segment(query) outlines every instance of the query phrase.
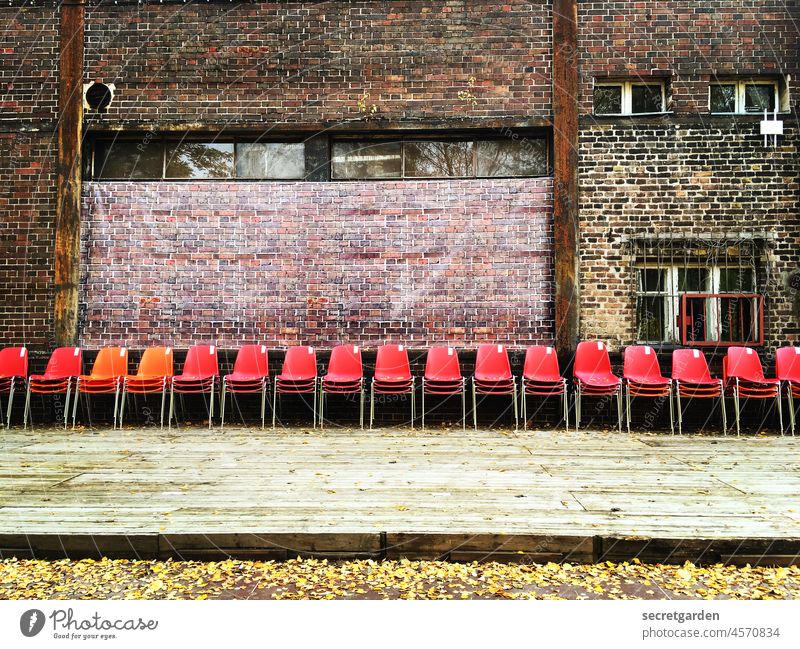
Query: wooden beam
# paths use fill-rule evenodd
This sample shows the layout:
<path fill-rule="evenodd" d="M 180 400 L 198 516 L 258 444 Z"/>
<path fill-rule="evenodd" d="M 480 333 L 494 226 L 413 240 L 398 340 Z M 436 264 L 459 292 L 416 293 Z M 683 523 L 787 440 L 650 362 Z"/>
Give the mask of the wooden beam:
<path fill-rule="evenodd" d="M 554 240 L 555 274 L 555 341 L 558 352 L 563 356 L 574 352 L 579 337 L 578 231 L 578 81 L 577 0 L 553 0 L 553 60 L 552 67 L 554 143 Z"/>
<path fill-rule="evenodd" d="M 71 0 L 60 5 L 59 44 L 59 69 L 57 183 L 56 226 L 55 230 L 54 329 L 56 344 L 61 347 L 75 344 L 78 336 L 78 297 L 80 270 L 81 143 L 82 137 L 83 105 L 84 24 L 84 0 Z"/>

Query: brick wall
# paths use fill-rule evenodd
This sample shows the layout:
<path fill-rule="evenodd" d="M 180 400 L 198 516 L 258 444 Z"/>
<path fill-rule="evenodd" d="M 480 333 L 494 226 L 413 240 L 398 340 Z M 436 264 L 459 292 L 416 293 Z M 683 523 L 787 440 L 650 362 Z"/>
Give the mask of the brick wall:
<path fill-rule="evenodd" d="M 83 344 L 91 348 L 113 343 L 139 347 L 161 342 L 183 347 L 204 339 L 231 346 L 250 340 L 281 346 L 305 342 L 325 347 L 346 340 L 372 346 L 389 339 L 420 347 L 436 341 L 459 344 L 493 341 L 521 344 L 552 340 L 551 179 L 345 183 L 90 183 L 85 188 L 81 306 Z"/>
<path fill-rule="evenodd" d="M 87 77 L 115 83 L 118 95 L 103 122 L 122 120 L 216 124 L 232 122 L 255 122 L 268 128 L 288 124 L 333 124 L 363 120 L 358 101 L 366 91 L 368 111 L 375 104 L 374 120 L 513 119 L 520 122 L 550 116 L 550 2 L 510 2 L 503 4 L 483 1 L 415 2 L 405 0 L 384 2 L 174 3 L 121 6 L 106 3 L 87 8 Z"/>

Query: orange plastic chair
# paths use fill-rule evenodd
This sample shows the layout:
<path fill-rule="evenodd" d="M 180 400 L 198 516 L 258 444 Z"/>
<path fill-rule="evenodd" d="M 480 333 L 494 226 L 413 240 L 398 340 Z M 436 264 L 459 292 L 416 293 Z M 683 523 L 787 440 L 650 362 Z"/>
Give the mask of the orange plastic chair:
<path fill-rule="evenodd" d="M 19 388 L 25 392 L 26 387 L 28 370 L 28 350 L 24 347 L 16 347 L 0 349 L 0 394 L 9 394 L 9 400 L 7 406 L 6 427 L 9 429 L 15 392 Z"/>
<path fill-rule="evenodd" d="M 120 389 L 123 378 L 128 372 L 128 349 L 123 347 L 108 347 L 100 350 L 95 360 L 90 374 L 77 376 L 76 393 L 72 412 L 73 428 L 75 428 L 78 403 L 81 394 L 85 395 L 86 412 L 91 423 L 91 413 L 89 407 L 90 395 L 103 394 L 114 394 L 113 428 L 116 428 L 117 415 Z"/>
<path fill-rule="evenodd" d="M 723 382 L 728 393 L 732 395 L 736 412 L 736 425 L 737 435 L 740 435 L 740 401 L 742 397 L 746 399 L 776 399 L 780 422 L 781 434 L 783 436 L 783 425 L 779 379 L 764 377 L 762 364 L 756 351 L 748 347 L 729 347 L 723 362 Z"/>
<path fill-rule="evenodd" d="M 24 415 L 24 428 L 30 416 L 30 400 L 31 394 L 66 394 L 66 401 L 64 411 L 64 427 L 67 427 L 71 394 L 81 372 L 82 362 L 82 353 L 79 347 L 63 347 L 55 349 L 50 357 L 44 374 L 29 376 Z"/>
<path fill-rule="evenodd" d="M 170 385 L 170 406 L 168 420 L 168 427 L 170 427 L 175 412 L 174 405 L 174 394 L 209 394 L 210 399 L 208 428 L 211 428 L 214 412 L 214 396 L 219 376 L 217 349 L 215 345 L 196 345 L 189 348 L 184 364 L 182 374 L 173 376 Z"/>
<path fill-rule="evenodd" d="M 119 421 L 120 429 L 122 426 L 128 394 L 162 394 L 160 426 L 163 430 L 163 423 L 167 391 L 173 375 L 173 358 L 172 349 L 168 347 L 153 347 L 145 350 L 140 361 L 136 375 L 128 375 L 124 377 L 122 387 L 122 396 Z"/>
<path fill-rule="evenodd" d="M 232 373 L 225 375 L 222 380 L 221 403 L 220 410 L 221 428 L 224 427 L 226 394 L 261 394 L 261 421 L 263 430 L 265 422 L 265 407 L 269 384 L 268 353 L 266 345 L 256 344 L 242 346 L 237 353 Z"/>
<path fill-rule="evenodd" d="M 623 376 L 625 384 L 627 433 L 630 433 L 632 397 L 644 397 L 662 399 L 666 397 L 669 401 L 670 425 L 672 434 L 674 434 L 674 415 L 672 399 L 672 380 L 663 376 L 660 367 L 654 348 L 645 345 L 626 347 L 624 354 L 624 363 Z"/>

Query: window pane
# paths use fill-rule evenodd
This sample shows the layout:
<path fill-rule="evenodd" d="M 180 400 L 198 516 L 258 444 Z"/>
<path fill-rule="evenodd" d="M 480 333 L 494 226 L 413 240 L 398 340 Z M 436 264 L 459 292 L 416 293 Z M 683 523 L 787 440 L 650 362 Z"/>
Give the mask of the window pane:
<path fill-rule="evenodd" d="M 720 268 L 719 273 L 719 292 L 724 293 L 749 293 L 754 292 L 755 288 L 753 268 Z"/>
<path fill-rule="evenodd" d="M 732 113 L 736 112 L 736 84 L 716 84 L 710 86 L 710 108 L 711 112 L 722 113 Z"/>
<path fill-rule="evenodd" d="M 639 269 L 639 292 L 664 292 L 666 284 L 665 279 L 666 271 L 659 269 Z"/>
<path fill-rule="evenodd" d="M 679 292 L 709 292 L 708 282 L 709 274 L 708 269 L 704 268 L 693 268 L 682 268 L 678 269 L 678 288 Z"/>
<path fill-rule="evenodd" d="M 183 142 L 176 144 L 168 144 L 166 154 L 167 158 L 166 173 L 166 178 L 228 178 L 233 176 L 233 143 L 226 143 Z"/>
<path fill-rule="evenodd" d="M 547 141 L 543 138 L 524 138 L 515 139 L 477 141 L 477 175 L 482 177 L 497 176 L 541 176 L 548 175 L 547 162 Z"/>
<path fill-rule="evenodd" d="M 240 178 L 288 179 L 302 179 L 305 175 L 305 145 L 301 143 L 238 143 L 236 147 L 236 176 Z"/>
<path fill-rule="evenodd" d="M 773 112 L 775 108 L 775 89 L 773 85 L 757 84 L 745 84 L 745 112 L 762 112 L 766 109 Z"/>
<path fill-rule="evenodd" d="M 424 141 L 420 142 L 404 142 L 405 170 L 403 174 L 407 177 L 455 177 L 474 176 L 473 161 L 473 143 L 469 141 L 460 142 L 454 141 Z"/>
<path fill-rule="evenodd" d="M 662 112 L 663 108 L 662 101 L 662 87 L 660 84 L 644 85 L 637 84 L 632 86 L 632 113 L 653 113 Z"/>
<path fill-rule="evenodd" d="M 652 342 L 661 342 L 664 338 L 664 297 L 650 297 L 641 295 L 637 297 L 637 340 Z"/>
<path fill-rule="evenodd" d="M 95 177 L 100 178 L 127 179 L 161 179 L 163 170 L 163 146 L 161 142 L 131 141 L 117 141 L 115 142 L 96 142 L 95 147 Z"/>
<path fill-rule="evenodd" d="M 397 178 L 401 176 L 402 169 L 401 156 L 401 142 L 345 142 L 333 142 L 332 169 L 332 177 L 339 179 L 384 178 Z"/>
<path fill-rule="evenodd" d="M 595 114 L 620 114 L 622 111 L 622 86 L 606 85 L 600 85 L 594 87 L 594 110 Z"/>

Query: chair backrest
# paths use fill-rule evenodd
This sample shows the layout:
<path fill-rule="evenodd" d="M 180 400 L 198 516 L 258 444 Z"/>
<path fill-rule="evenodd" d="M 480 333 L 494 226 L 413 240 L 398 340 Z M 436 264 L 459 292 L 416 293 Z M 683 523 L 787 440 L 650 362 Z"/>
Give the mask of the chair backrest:
<path fill-rule="evenodd" d="M 55 349 L 49 358 L 44 375 L 47 379 L 62 379 L 68 377 L 81 375 L 82 366 L 82 352 L 80 348 L 76 347 L 63 347 Z"/>
<path fill-rule="evenodd" d="M 562 380 L 557 356 L 553 347 L 536 345 L 527 347 L 523 371 L 523 377 L 530 380 L 546 382 L 556 382 Z"/>
<path fill-rule="evenodd" d="M 95 379 L 111 379 L 126 375 L 128 371 L 128 352 L 127 348 L 121 347 L 107 347 L 101 349 L 96 357 L 91 370 L 91 377 Z"/>
<path fill-rule="evenodd" d="M 234 373 L 262 378 L 268 376 L 268 351 L 266 345 L 255 344 L 257 345 L 245 345 L 240 348 L 235 359 L 233 370 Z"/>
<path fill-rule="evenodd" d="M 758 382 L 764 380 L 763 368 L 759 357 L 756 351 L 748 347 L 729 347 L 725 359 L 725 367 L 724 374 L 726 379 L 729 377 Z"/>
<path fill-rule="evenodd" d="M 697 349 L 678 349 L 673 351 L 672 364 L 672 378 L 683 382 L 692 383 L 707 383 L 715 380 L 711 377 L 706 358 L 702 351 Z"/>
<path fill-rule="evenodd" d="M 623 375 L 626 379 L 637 380 L 664 380 L 656 353 L 653 347 L 645 345 L 641 346 L 630 346 L 625 349 L 624 356 L 624 364 Z"/>
<path fill-rule="evenodd" d="M 302 346 L 295 346 L 287 349 L 284 360 L 282 369 L 283 379 L 293 381 L 307 381 L 313 379 L 317 376 L 317 372 L 316 353 L 314 347 Z"/>
<path fill-rule="evenodd" d="M 462 377 L 458 356 L 454 347 L 433 347 L 428 350 L 427 354 L 425 372 L 425 379 L 430 381 L 451 382 L 461 381 Z"/>
<path fill-rule="evenodd" d="M 602 341 L 583 341 L 577 345 L 573 372 L 575 376 L 587 376 L 612 375 L 610 359 L 607 347 Z"/>
<path fill-rule="evenodd" d="M 777 350 L 776 355 L 776 374 L 778 379 L 796 382 L 800 382 L 800 347 L 782 347 Z"/>
<path fill-rule="evenodd" d="M 145 350 L 139 364 L 137 376 L 148 376 L 161 377 L 166 376 L 171 377 L 173 374 L 173 358 L 172 349 L 168 347 L 152 347 Z"/>
<path fill-rule="evenodd" d="M 331 378 L 357 380 L 363 378 L 363 367 L 360 347 L 353 345 L 338 345 L 332 349 L 328 365 L 328 374 Z"/>
<path fill-rule="evenodd" d="M 378 348 L 374 375 L 377 380 L 403 381 L 412 380 L 409 361 L 407 351 L 404 345 L 386 344 Z"/>
<path fill-rule="evenodd" d="M 183 374 L 188 376 L 207 377 L 219 375 L 217 352 L 216 346 L 212 345 L 196 345 L 189 348 L 183 368 Z"/>
<path fill-rule="evenodd" d="M 27 377 L 28 371 L 28 350 L 24 347 L 11 347 L 0 350 L 0 377 L 11 377 L 16 376 Z"/>
<path fill-rule="evenodd" d="M 474 375 L 476 380 L 481 381 L 493 382 L 510 380 L 512 377 L 509 358 L 505 345 L 487 344 L 479 346 L 477 351 L 475 371 Z"/>

